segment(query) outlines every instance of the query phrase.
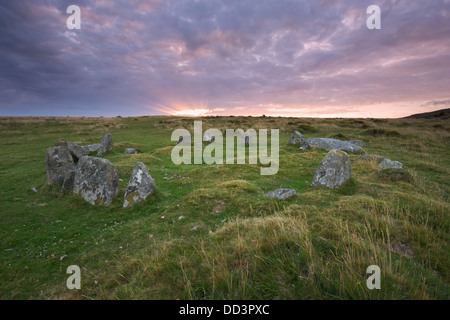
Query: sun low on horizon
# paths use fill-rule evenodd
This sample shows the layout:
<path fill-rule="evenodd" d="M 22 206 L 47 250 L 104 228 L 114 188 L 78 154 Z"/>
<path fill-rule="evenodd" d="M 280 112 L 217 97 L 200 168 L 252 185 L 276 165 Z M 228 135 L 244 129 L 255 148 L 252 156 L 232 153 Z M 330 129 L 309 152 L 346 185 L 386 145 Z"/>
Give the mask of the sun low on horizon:
<path fill-rule="evenodd" d="M 450 23 L 450 3 L 446 0 L 419 2 L 386 0 L 374 1 L 263 1 L 185 0 L 81 1 L 23 0 L 0 3 L 0 116 L 136 116 L 149 115 L 200 116 L 270 116 L 332 118 L 336 117 L 375 118 L 396 118 L 450 107 Z"/>

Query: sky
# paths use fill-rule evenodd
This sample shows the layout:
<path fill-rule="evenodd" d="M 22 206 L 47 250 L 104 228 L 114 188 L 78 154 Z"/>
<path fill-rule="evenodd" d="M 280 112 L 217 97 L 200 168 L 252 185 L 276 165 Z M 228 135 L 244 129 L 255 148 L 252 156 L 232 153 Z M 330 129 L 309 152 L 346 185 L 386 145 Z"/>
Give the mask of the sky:
<path fill-rule="evenodd" d="M 179 115 L 183 116 L 230 115 L 317 117 L 393 118 L 450 107 L 450 0 L 313 0 L 14 0 L 1 0 L 0 5 L 0 116 L 104 116 Z M 371 15 L 366 12 L 369 5 L 378 5 L 381 10 L 381 29 L 369 30 L 365 22 Z M 78 5 L 81 11 L 81 29 L 68 29 L 67 20 L 71 15 L 66 12 L 69 5 Z"/>

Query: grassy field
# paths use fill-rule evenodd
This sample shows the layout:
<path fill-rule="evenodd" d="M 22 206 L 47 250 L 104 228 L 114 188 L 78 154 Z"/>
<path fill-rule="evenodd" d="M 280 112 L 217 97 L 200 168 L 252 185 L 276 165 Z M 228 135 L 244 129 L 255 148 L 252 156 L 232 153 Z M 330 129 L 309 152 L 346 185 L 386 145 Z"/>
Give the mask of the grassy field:
<path fill-rule="evenodd" d="M 450 123 L 438 120 L 402 119 L 321 119 L 250 117 L 203 117 L 203 129 L 280 128 L 280 170 L 275 176 L 260 176 L 260 165 L 173 165 L 170 155 L 174 142 L 170 141 L 172 130 L 183 127 L 193 132 L 193 118 L 170 117 L 106 118 L 4 118 L 0 119 L 0 299 L 450 299 L 449 268 Z M 106 131 L 113 135 L 114 149 L 103 156 L 112 162 L 119 172 L 121 193 L 109 207 L 95 207 L 73 194 L 62 194 L 59 187 L 46 185 L 45 150 L 61 137 L 80 144 L 98 143 Z M 344 140 L 362 139 L 366 153 L 380 155 L 403 163 L 404 170 L 381 170 L 375 163 L 359 160 L 359 155 L 350 154 L 353 177 L 341 189 L 310 188 L 313 175 L 327 151 L 319 149 L 302 150 L 287 143 L 293 130 L 299 130 L 307 137 L 332 137 Z M 143 161 L 156 183 L 156 192 L 144 202 L 122 210 L 123 197 L 134 163 Z M 81 269 L 81 290 L 68 290 L 66 285 L 68 265 L 78 265 Z M 368 265 L 378 265 L 381 269 L 381 290 L 369 290 L 366 286 Z M 281 187 L 295 189 L 298 195 L 285 201 L 266 198 L 263 194 Z M 138 148 L 138 155 L 123 154 L 126 147 Z"/>

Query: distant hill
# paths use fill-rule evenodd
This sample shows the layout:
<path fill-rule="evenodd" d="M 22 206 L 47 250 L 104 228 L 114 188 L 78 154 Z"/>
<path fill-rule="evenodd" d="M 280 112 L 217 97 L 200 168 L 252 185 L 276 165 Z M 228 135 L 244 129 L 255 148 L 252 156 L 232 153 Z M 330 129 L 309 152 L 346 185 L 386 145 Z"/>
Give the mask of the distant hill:
<path fill-rule="evenodd" d="M 450 108 L 446 108 L 448 109 L 443 109 L 435 111 L 425 113 L 415 114 L 405 117 L 406 118 L 426 119 L 449 119 L 450 117 Z"/>

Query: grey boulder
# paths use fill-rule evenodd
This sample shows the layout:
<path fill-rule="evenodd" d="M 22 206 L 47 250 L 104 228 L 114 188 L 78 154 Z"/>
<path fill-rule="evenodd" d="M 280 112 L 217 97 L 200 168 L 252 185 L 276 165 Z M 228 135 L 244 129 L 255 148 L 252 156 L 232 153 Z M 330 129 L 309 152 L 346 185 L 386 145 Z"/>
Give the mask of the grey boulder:
<path fill-rule="evenodd" d="M 111 205 L 113 199 L 118 195 L 120 191 L 118 186 L 119 182 L 118 173 L 115 167 L 106 159 L 88 156 L 84 156 L 79 161 L 75 171 L 73 191 L 85 200 L 93 205 L 103 205 L 107 206 Z"/>
<path fill-rule="evenodd" d="M 300 145 L 301 150 L 305 150 L 309 148 L 309 146 L 305 137 L 298 131 L 294 131 L 289 140 L 288 143 L 294 145 Z"/>
<path fill-rule="evenodd" d="M 288 198 L 296 195 L 296 191 L 291 189 L 281 189 L 281 188 L 274 191 L 269 192 L 264 196 L 271 198 L 276 198 L 282 200 L 284 200 Z"/>
<path fill-rule="evenodd" d="M 63 184 L 61 190 L 61 192 L 73 191 L 75 175 L 75 170 L 71 170 L 67 172 L 66 172 Z"/>
<path fill-rule="evenodd" d="M 89 151 L 81 146 L 74 142 L 70 142 L 72 143 L 68 143 L 68 145 L 69 151 L 72 157 L 75 162 L 79 161 L 80 158 L 89 154 Z"/>
<path fill-rule="evenodd" d="M 328 151 L 335 149 L 343 150 L 348 151 L 354 153 L 364 153 L 364 150 L 360 146 L 355 144 L 348 141 L 342 141 L 337 139 L 329 138 L 312 138 L 305 141 L 311 146 L 325 149 Z"/>
<path fill-rule="evenodd" d="M 125 191 L 123 207 L 125 208 L 133 204 L 144 200 L 155 191 L 156 185 L 154 180 L 149 173 L 146 167 L 142 162 L 136 163 L 131 175 L 126 191 Z"/>
<path fill-rule="evenodd" d="M 68 172 L 74 169 L 74 163 L 69 151 L 67 144 L 54 147 L 48 148 L 46 151 L 46 161 L 47 181 L 49 185 L 60 184 L 64 182 L 66 172 Z"/>
<path fill-rule="evenodd" d="M 351 178 L 351 166 L 350 159 L 347 153 L 341 150 L 334 149 L 334 150 L 329 151 L 322 161 L 314 176 L 313 181 L 311 185 L 313 187 L 317 186 L 321 186 L 333 189 L 333 188 L 337 188 L 344 184 L 347 180 Z"/>
<path fill-rule="evenodd" d="M 89 153 L 90 152 L 97 151 L 103 146 L 100 144 L 93 144 L 91 145 L 81 146 L 81 147 L 85 152 Z"/>

